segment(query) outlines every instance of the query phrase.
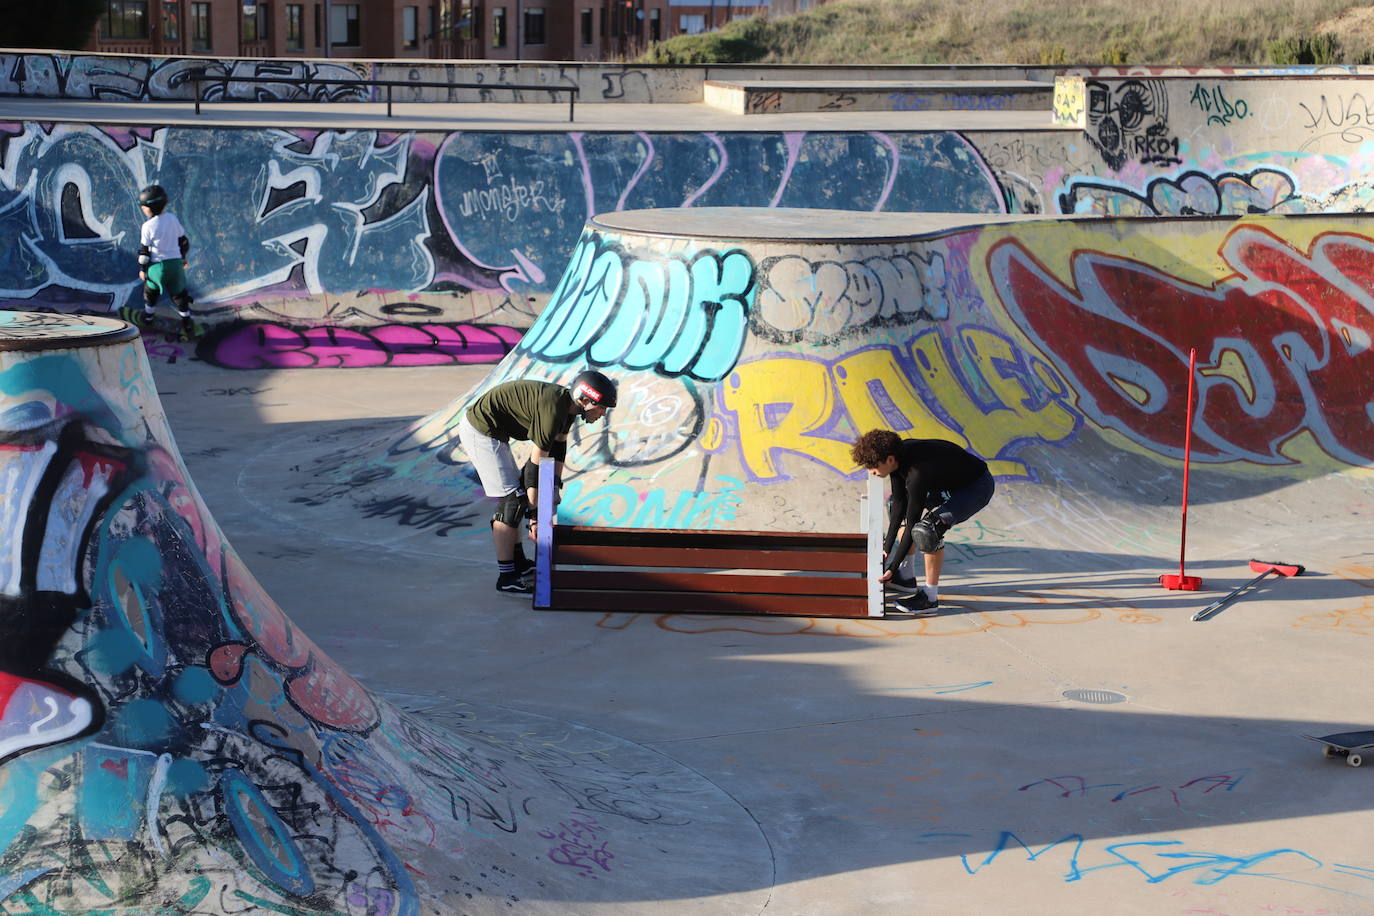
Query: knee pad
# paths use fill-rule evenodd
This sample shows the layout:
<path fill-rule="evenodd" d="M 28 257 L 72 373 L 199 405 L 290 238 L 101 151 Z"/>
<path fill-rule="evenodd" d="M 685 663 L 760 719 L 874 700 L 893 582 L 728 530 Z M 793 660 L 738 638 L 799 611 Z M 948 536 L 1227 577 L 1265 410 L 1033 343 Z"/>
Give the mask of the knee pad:
<path fill-rule="evenodd" d="M 143 290 L 143 294 L 145 302 L 150 307 L 155 306 L 160 296 L 160 292 L 155 288 L 145 284 Z"/>
<path fill-rule="evenodd" d="M 184 292 L 171 296 L 172 301 L 179 311 L 189 311 L 190 307 L 194 300 L 189 294 Z"/>
<path fill-rule="evenodd" d="M 911 531 L 912 541 L 917 550 L 923 553 L 934 553 L 943 548 L 943 536 L 950 526 L 937 516 L 929 515 L 913 525 Z"/>
<path fill-rule="evenodd" d="M 526 517 L 529 506 L 527 496 L 522 492 L 513 492 L 499 499 L 496 511 L 492 518 L 493 522 L 500 522 L 510 527 L 518 527 L 520 522 Z"/>

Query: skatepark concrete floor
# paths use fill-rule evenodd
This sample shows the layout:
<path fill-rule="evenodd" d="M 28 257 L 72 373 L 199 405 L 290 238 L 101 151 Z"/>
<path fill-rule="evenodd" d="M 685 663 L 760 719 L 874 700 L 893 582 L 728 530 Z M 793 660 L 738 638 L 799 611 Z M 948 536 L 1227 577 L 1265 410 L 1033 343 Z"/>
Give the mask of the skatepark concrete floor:
<path fill-rule="evenodd" d="M 1352 769 L 1300 736 L 1374 727 L 1367 663 L 1374 627 L 1374 558 L 1367 541 L 1374 491 L 1366 480 L 1325 499 L 1322 480 L 1303 482 L 1289 499 L 1317 509 L 1290 514 L 1275 543 L 1309 571 L 1294 580 L 1269 577 L 1206 623 L 1190 614 L 1253 576 L 1243 556 L 1209 543 L 1203 523 L 1187 571 L 1205 578 L 1205 592 L 1164 591 L 1155 579 L 1177 570 L 1177 557 L 1131 556 L 1109 565 L 1036 546 L 984 547 L 953 532 L 938 613 L 870 621 L 534 611 L 528 599 L 499 594 L 482 506 L 440 522 L 422 515 L 396 518 L 394 538 L 365 537 L 337 514 L 328 525 L 303 525 L 289 507 L 301 494 L 298 462 L 321 437 L 360 441 L 439 409 L 486 377 L 490 366 L 228 372 L 191 359 L 153 359 L 159 392 L 192 478 L 236 549 L 296 625 L 375 692 L 438 723 L 474 706 L 542 722 L 552 742 L 566 723 L 584 726 L 663 755 L 712 783 L 757 826 L 758 884 L 724 898 L 657 899 L 653 886 L 620 903 L 569 902 L 566 913 L 715 913 L 850 914 L 925 912 L 1061 914 L 1374 914 L 1374 765 Z M 1233 529 L 1251 524 L 1243 509 L 1217 504 L 1195 511 Z"/>

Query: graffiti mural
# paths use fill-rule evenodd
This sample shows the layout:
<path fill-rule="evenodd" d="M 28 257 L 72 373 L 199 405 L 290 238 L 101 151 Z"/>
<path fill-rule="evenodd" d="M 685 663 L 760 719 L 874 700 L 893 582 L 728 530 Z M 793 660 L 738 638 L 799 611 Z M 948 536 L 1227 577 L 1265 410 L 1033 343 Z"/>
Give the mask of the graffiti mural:
<path fill-rule="evenodd" d="M 1084 250 L 1071 256 L 1065 283 L 1014 239 L 1001 241 L 988 252 L 989 279 L 1014 322 L 1040 347 L 1075 392 L 1077 405 L 1094 424 L 1116 432 L 1156 454 L 1180 457 L 1183 448 L 1177 378 L 1186 376 L 1189 347 L 1197 346 L 1201 361 L 1193 453 L 1194 461 L 1292 465 L 1299 461 L 1284 450 L 1298 434 L 1310 435 L 1327 455 L 1348 466 L 1374 462 L 1374 419 L 1367 391 L 1351 383 L 1374 370 L 1374 325 L 1369 304 L 1374 293 L 1374 240 L 1362 234 L 1336 231 L 1317 233 L 1306 243 L 1307 224 L 1296 239 L 1280 224 L 1240 224 L 1225 235 L 1217 250 L 1221 268 L 1214 283 L 1202 284 L 1121 254 Z M 1069 342 L 1059 330 L 1068 316 L 1081 335 Z"/>
<path fill-rule="evenodd" d="M 1179 138 L 1169 128 L 1168 90 L 1163 80 L 1132 79 L 1111 83 L 1095 80 L 1086 81 L 1087 111 L 1087 137 L 1110 168 L 1120 169 L 1129 162 L 1153 165 L 1174 165 L 1181 162 Z"/>
<path fill-rule="evenodd" d="M 566 95 L 499 89 L 506 85 L 578 88 L 580 101 L 700 102 L 704 77 L 703 68 L 639 68 L 619 63 L 475 62 L 295 60 L 151 56 L 9 51 L 0 54 L 0 96 L 134 101 L 194 99 L 193 76 L 204 76 L 203 96 L 208 99 L 253 99 L 267 101 L 367 101 L 385 98 L 385 89 L 357 84 L 370 79 L 424 83 L 481 83 L 482 88 L 426 87 L 393 87 L 395 100 L 469 101 L 510 100 L 566 101 Z"/>
<path fill-rule="evenodd" d="M 583 358 L 595 365 L 616 365 L 631 369 L 649 369 L 665 377 L 685 376 L 704 381 L 717 381 L 734 365 L 743 346 L 753 297 L 754 266 L 748 255 L 740 250 L 699 252 L 689 259 L 674 257 L 654 261 L 628 256 L 614 244 L 607 244 L 599 233 L 589 231 L 574 249 L 572 261 L 543 313 L 518 346 L 520 352 L 552 364 Z"/>
<path fill-rule="evenodd" d="M 300 328 L 343 324 L 362 327 L 424 318 L 448 325 L 484 320 L 526 327 L 552 294 L 588 217 L 620 209 L 690 205 L 821 206 L 845 209 L 1002 211 L 1004 198 L 988 165 L 965 139 L 954 133 L 525 134 L 170 128 L 99 128 L 68 124 L 0 123 L 0 230 L 22 242 L 0 252 L 0 296 L 32 306 L 102 312 L 139 302 L 135 252 L 142 217 L 135 202 L 139 187 L 155 181 L 165 187 L 192 243 L 189 275 L 199 319 L 208 325 L 273 320 Z"/>
<path fill-rule="evenodd" d="M 1092 213 L 1105 216 L 1214 216 L 1268 213 L 1297 213 L 1315 211 L 1297 192 L 1297 180 L 1283 170 L 1265 167 L 1243 173 L 1229 172 L 1211 173 L 1194 170 L 1153 178 L 1140 190 L 1125 184 L 1103 179 L 1075 178 L 1057 200 L 1060 213 Z"/>
<path fill-rule="evenodd" d="M 1371 371 L 1374 240 L 1361 231 L 1359 218 L 1315 217 L 1292 223 L 1262 213 L 1243 219 L 1174 221 L 1145 238 L 1130 221 L 1051 221 L 978 227 L 904 241 L 789 242 L 785 249 L 735 232 L 728 243 L 636 233 L 624 223 L 587 229 L 549 305 L 515 348 L 477 389 L 400 431 L 328 449 L 305 463 L 304 509 L 343 500 L 369 520 L 432 525 L 446 535 L 479 536 L 476 480 L 458 445 L 456 425 L 467 402 L 491 385 L 521 377 L 565 383 L 586 366 L 596 366 L 621 382 L 620 405 L 595 427 L 573 427 L 560 514 L 575 523 L 604 526 L 816 531 L 849 529 L 858 495 L 849 447 L 857 433 L 874 427 L 955 442 L 984 458 L 999 481 L 1055 485 L 1065 477 L 1057 456 L 1066 449 L 1103 448 L 1104 480 L 1116 482 L 1132 462 L 1130 497 L 1156 508 L 1177 497 L 1163 471 L 1182 460 L 1182 396 L 1190 346 L 1200 350 L 1193 461 L 1251 477 L 1248 488 L 1280 475 L 1369 466 L 1374 432 L 1367 392 L 1353 382 Z M 1087 548 L 1154 553 L 1171 537 L 1169 520 L 1116 511 L 1123 489 L 1114 482 L 1102 492 L 1068 491 L 1052 515 L 1023 522 L 1073 531 Z M 970 558 L 1018 548 L 1017 543 L 973 528 Z M 1272 174 L 1256 169 L 1246 186 L 1254 190 Z"/>
<path fill-rule="evenodd" d="M 562 880 L 641 881 L 665 848 L 671 861 L 728 825 L 705 812 L 712 788 L 650 752 L 623 764 L 617 742 L 564 725 L 552 736 L 528 725 L 479 723 L 474 713 L 448 732 L 378 700 L 298 629 L 259 584 L 209 514 L 171 443 L 146 360 L 135 340 L 56 350 L 0 351 L 0 472 L 7 484 L 0 499 L 0 726 L 0 856 L 6 865 L 0 898 L 13 911 L 218 914 L 226 911 L 407 916 L 449 910 L 474 889 L 517 906 L 524 887 L 556 887 Z M 0 325 L 7 342 L 61 332 L 62 316 L 34 315 Z M 500 875 L 476 875 L 499 855 Z M 740 816 L 740 831 L 757 829 Z"/>
<path fill-rule="evenodd" d="M 0 96 L 116 100 L 190 99 L 196 97 L 190 76 L 205 76 L 217 78 L 202 84 L 203 99 L 250 99 L 288 101 L 365 101 L 374 95 L 371 87 L 349 85 L 371 76 L 369 65 L 328 61 L 236 60 L 221 61 L 202 58 L 151 58 L 128 55 L 110 56 L 12 52 L 0 55 Z M 277 83 L 243 82 L 243 78 L 281 80 Z"/>
<path fill-rule="evenodd" d="M 286 368 L 451 365 L 497 362 L 517 344 L 523 331 L 502 325 L 393 324 L 357 329 L 333 326 L 294 328 L 275 322 L 249 322 L 232 324 L 207 335 L 196 348 L 201 359 L 224 368 Z"/>

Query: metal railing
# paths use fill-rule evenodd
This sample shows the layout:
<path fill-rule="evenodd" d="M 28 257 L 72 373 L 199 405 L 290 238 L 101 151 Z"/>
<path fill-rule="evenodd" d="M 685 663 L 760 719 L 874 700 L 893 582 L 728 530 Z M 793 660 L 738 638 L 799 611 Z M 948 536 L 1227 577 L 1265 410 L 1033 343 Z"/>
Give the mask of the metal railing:
<path fill-rule="evenodd" d="M 299 87 L 310 86 L 326 86 L 349 87 L 361 86 L 386 87 L 385 100 L 388 118 L 393 115 L 393 87 L 499 90 L 553 92 L 565 92 L 569 94 L 569 122 L 573 122 L 575 101 L 579 93 L 578 87 L 522 84 L 461 83 L 431 81 L 383 80 L 366 79 L 346 80 L 312 79 L 294 79 L 288 76 L 274 76 L 268 77 L 192 74 L 187 78 L 195 85 L 195 114 L 200 115 L 203 101 L 281 101 L 274 99 L 220 99 L 208 100 L 204 98 L 202 86 L 206 83 L 262 83 L 287 84 Z M 383 101 L 380 99 L 361 99 L 360 101 Z"/>

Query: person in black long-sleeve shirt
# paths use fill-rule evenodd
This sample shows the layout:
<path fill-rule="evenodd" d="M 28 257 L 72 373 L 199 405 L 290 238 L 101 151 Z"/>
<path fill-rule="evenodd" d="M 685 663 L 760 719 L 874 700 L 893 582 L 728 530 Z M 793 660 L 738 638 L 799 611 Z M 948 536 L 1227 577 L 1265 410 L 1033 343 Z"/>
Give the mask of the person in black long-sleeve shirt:
<path fill-rule="evenodd" d="M 884 542 L 885 559 L 880 581 L 892 583 L 897 570 L 913 547 L 924 554 L 925 585 L 914 590 L 910 598 L 897 600 L 896 606 L 905 611 L 921 611 L 938 607 L 938 585 L 943 563 L 943 536 L 954 525 L 967 520 L 990 503 L 996 485 L 985 461 L 954 443 L 938 439 L 901 439 L 894 431 L 878 429 L 862 434 L 850 449 L 853 460 L 875 477 L 891 479 L 891 496 L 888 528 Z"/>

